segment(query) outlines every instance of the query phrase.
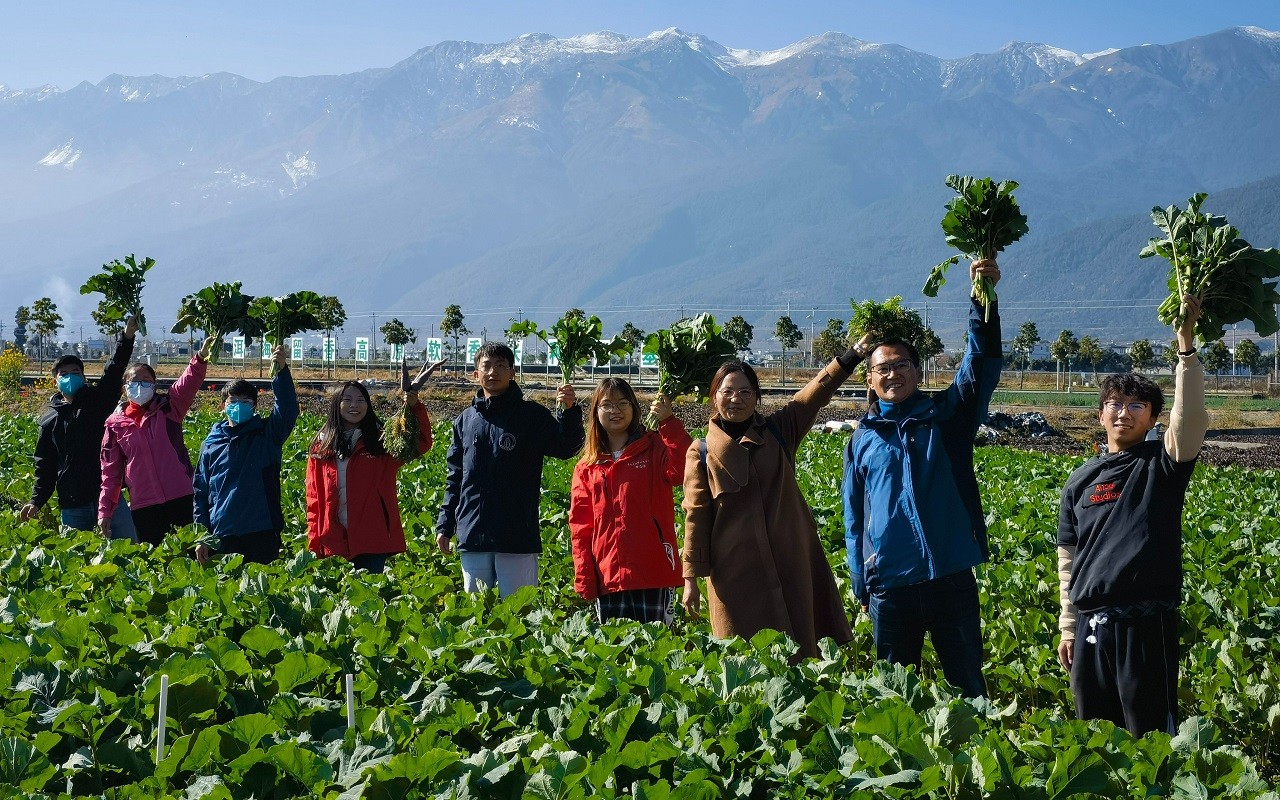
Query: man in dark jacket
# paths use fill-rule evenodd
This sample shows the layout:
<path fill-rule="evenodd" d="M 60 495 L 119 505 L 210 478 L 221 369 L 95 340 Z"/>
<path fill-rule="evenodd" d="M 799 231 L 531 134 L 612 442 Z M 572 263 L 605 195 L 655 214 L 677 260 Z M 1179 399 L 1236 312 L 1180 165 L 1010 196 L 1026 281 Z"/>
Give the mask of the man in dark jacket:
<path fill-rule="evenodd" d="M 59 387 L 39 421 L 40 432 L 34 456 L 35 481 L 31 501 L 20 510 L 20 518 L 25 521 L 33 517 L 57 491 L 62 525 L 79 530 L 97 530 L 97 500 L 101 487 L 100 449 L 106 420 L 114 410 L 121 397 L 124 372 L 132 356 L 137 322 L 130 317 L 110 362 L 96 383 L 85 382 L 83 361 L 74 355 L 64 355 L 54 362 L 51 372 Z M 111 537 L 137 541 L 127 502 L 121 500 L 112 518 Z"/>
<path fill-rule="evenodd" d="M 477 353 L 473 378 L 480 386 L 472 405 L 454 420 L 444 500 L 436 526 L 438 547 L 446 554 L 452 550 L 451 538 L 458 536 L 465 589 L 471 593 L 496 586 L 503 597 L 525 586 L 538 585 L 538 555 L 541 551 L 539 503 L 544 456 L 567 459 L 579 452 L 585 438 L 581 412 L 570 385 L 561 385 L 556 396 L 565 409 L 554 416 L 546 407 L 525 398 L 514 380 L 514 355 L 510 348 L 498 343 L 485 343 Z"/>
<path fill-rule="evenodd" d="M 855 597 L 871 615 L 878 658 L 919 667 L 925 634 L 929 634 L 947 679 L 966 696 L 984 696 L 978 589 L 972 568 L 988 559 L 986 528 L 973 465 L 973 440 L 998 380 L 1002 362 L 999 317 L 994 303 L 988 310 L 975 300 L 971 304 L 967 351 L 951 387 L 933 396 L 918 390 L 922 375 L 917 351 L 908 342 L 888 341 L 875 347 L 868 358 L 868 383 L 876 398 L 846 449 L 843 489 L 848 557 Z M 994 260 L 973 261 L 969 275 L 999 281 L 1000 273 Z"/>
<path fill-rule="evenodd" d="M 283 346 L 276 346 L 271 354 L 278 372 L 271 381 L 275 400 L 271 415 L 265 419 L 255 414 L 258 388 L 243 379 L 230 383 L 223 390 L 225 420 L 216 423 L 202 446 L 194 479 L 194 518 L 217 539 L 216 549 L 204 544 L 197 545 L 196 558 L 204 564 L 213 553 L 239 553 L 249 562 L 268 563 L 279 557 L 282 542 L 280 534 L 284 526 L 281 498 L 282 449 L 299 416 L 297 397 Z"/>

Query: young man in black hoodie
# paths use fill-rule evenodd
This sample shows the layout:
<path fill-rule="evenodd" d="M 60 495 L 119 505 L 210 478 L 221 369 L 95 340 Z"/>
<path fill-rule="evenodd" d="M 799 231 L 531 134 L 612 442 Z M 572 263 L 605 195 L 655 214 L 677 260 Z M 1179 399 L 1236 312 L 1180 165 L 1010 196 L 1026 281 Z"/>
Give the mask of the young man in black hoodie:
<path fill-rule="evenodd" d="M 1182 586 L 1181 523 L 1186 491 L 1207 429 L 1203 369 L 1197 358 L 1193 336 L 1201 305 L 1192 297 L 1183 297 L 1184 322 L 1176 330 L 1179 355 L 1169 427 L 1162 438 L 1148 439 L 1164 403 L 1163 393 L 1152 381 L 1138 374 L 1110 375 L 1100 387 L 1099 420 L 1107 436 L 1107 451 L 1076 469 L 1063 491 L 1058 530 L 1058 551 L 1061 606 L 1059 660 L 1070 672 L 1077 713 L 1083 719 L 1106 719 L 1138 736 L 1152 730 L 1176 733 L 1179 645 L 1177 633 Z"/>
<path fill-rule="evenodd" d="M 59 389 L 38 422 L 40 431 L 34 456 L 35 481 L 31 501 L 19 511 L 23 521 L 33 518 L 56 491 L 62 525 L 79 530 L 97 530 L 97 505 L 101 484 L 100 452 L 106 418 L 114 411 L 121 396 L 124 372 L 132 357 L 137 321 L 131 317 L 127 322 L 121 339 L 100 380 L 95 383 L 85 382 L 83 361 L 74 355 L 64 355 L 54 362 L 51 370 Z M 122 499 L 112 519 L 110 537 L 137 540 L 128 504 Z"/>

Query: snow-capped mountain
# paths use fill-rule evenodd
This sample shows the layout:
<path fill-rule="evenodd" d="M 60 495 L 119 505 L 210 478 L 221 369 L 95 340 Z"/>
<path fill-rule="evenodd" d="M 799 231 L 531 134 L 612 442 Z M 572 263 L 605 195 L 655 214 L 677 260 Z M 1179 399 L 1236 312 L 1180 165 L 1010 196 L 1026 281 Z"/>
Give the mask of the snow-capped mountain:
<path fill-rule="evenodd" d="M 0 88 L 0 232 L 10 249 L 5 283 L 21 298 L 43 294 L 52 280 L 71 286 L 99 264 L 131 251 L 185 267 L 152 273 L 159 304 L 166 308 L 192 288 L 193 275 L 246 280 L 266 292 L 306 286 L 344 296 L 352 307 L 430 310 L 450 302 L 489 304 L 496 285 L 518 305 L 606 307 L 613 303 L 785 298 L 801 305 L 824 297 L 916 295 L 920 268 L 945 254 L 936 226 L 949 172 L 985 173 L 1020 180 L 1035 242 L 1081 224 L 1280 174 L 1280 153 L 1271 142 L 1280 107 L 1280 33 L 1238 28 L 1170 45 L 1146 45 L 1084 55 L 1043 44 L 1013 42 L 994 53 L 950 59 L 828 32 L 770 52 L 736 49 L 676 28 L 632 38 L 608 31 L 562 39 L 534 33 L 500 44 L 443 41 L 388 67 L 344 75 L 254 81 L 224 73 L 192 77 L 111 77 L 65 90 Z M 1050 279 L 1002 288 L 1002 297 L 1043 296 L 1057 285 Z M 1163 279 L 1152 272 L 1132 296 L 1151 297 Z M 68 294 L 69 314 L 88 301 Z"/>

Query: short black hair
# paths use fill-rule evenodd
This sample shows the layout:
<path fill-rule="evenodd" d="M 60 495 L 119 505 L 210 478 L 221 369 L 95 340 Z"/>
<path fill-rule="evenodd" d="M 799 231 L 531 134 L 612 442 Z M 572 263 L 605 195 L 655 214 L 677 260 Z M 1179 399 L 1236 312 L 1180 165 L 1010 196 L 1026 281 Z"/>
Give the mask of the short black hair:
<path fill-rule="evenodd" d="M 497 342 L 485 342 L 477 351 L 474 361 L 474 365 L 478 367 L 480 361 L 486 358 L 493 359 L 500 358 L 505 359 L 510 367 L 514 368 L 515 364 L 515 357 L 514 353 L 510 347 L 503 343 Z"/>
<path fill-rule="evenodd" d="M 1153 419 L 1160 415 L 1164 402 L 1163 392 L 1158 385 L 1145 376 L 1135 373 L 1109 375 L 1100 383 L 1098 411 L 1101 411 L 1104 403 L 1115 397 L 1127 397 L 1150 404 Z"/>
<path fill-rule="evenodd" d="M 57 359 L 53 364 L 51 368 L 51 373 L 55 375 L 65 366 L 72 364 L 79 367 L 82 372 L 84 371 L 84 365 L 82 360 L 77 356 L 70 354 L 66 354 Z"/>
<path fill-rule="evenodd" d="M 901 347 L 907 351 L 914 366 L 920 367 L 921 363 L 921 359 L 917 348 L 912 343 L 900 338 L 889 338 L 876 343 L 867 350 L 867 360 L 869 361 L 871 355 L 879 348 L 884 346 L 893 347 Z"/>
<path fill-rule="evenodd" d="M 252 398 L 255 404 L 259 393 L 259 389 L 255 384 L 243 379 L 236 379 L 224 385 L 220 394 L 224 401 L 230 397 L 235 396 Z"/>

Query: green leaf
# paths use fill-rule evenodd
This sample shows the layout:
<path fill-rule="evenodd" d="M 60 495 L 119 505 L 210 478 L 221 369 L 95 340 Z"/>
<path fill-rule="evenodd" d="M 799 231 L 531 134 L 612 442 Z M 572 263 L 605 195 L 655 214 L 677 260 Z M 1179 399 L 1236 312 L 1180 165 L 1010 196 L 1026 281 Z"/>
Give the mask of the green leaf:
<path fill-rule="evenodd" d="M 289 692 L 302 685 L 316 680 L 328 673 L 330 665 L 323 657 L 310 653 L 294 652 L 286 652 L 273 671 L 274 679 L 280 692 Z"/>
<path fill-rule="evenodd" d="M 306 789 L 318 788 L 318 784 L 326 784 L 333 780 L 334 775 L 332 766 L 326 758 L 294 741 L 287 741 L 272 746 L 267 752 L 268 758 L 280 768 L 283 773 L 291 777 Z"/>
<path fill-rule="evenodd" d="M 29 791 L 37 791 L 43 789 L 46 783 L 56 774 L 57 770 L 44 755 L 25 740 L 10 736 L 0 739 L 0 785 L 6 785 Z"/>

